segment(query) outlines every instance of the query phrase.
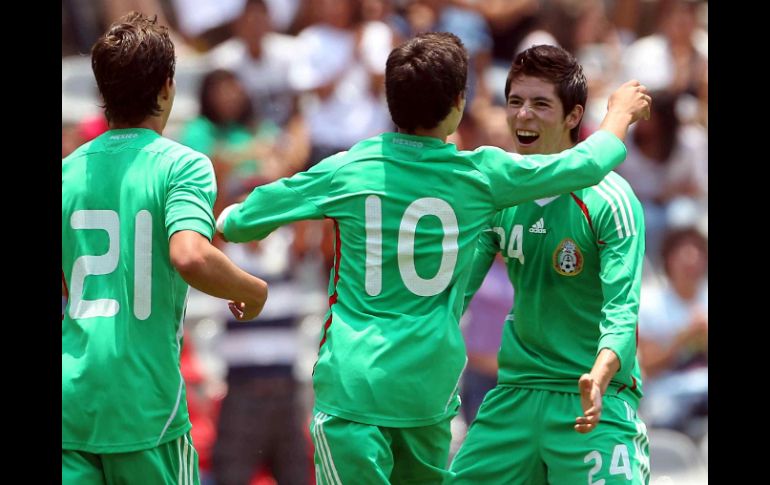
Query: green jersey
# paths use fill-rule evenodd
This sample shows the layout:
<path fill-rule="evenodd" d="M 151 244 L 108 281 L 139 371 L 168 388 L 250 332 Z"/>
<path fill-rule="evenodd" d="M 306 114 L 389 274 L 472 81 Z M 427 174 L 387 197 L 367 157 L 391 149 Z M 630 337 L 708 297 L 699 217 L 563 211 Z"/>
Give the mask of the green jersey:
<path fill-rule="evenodd" d="M 70 293 L 62 324 L 62 448 L 97 453 L 127 452 L 153 447 L 181 436 L 190 429 L 184 384 L 180 370 L 183 320 L 188 286 L 170 263 L 169 238 L 176 231 L 193 230 L 211 239 L 214 228 L 212 208 L 217 193 L 212 165 L 207 157 L 147 129 L 111 130 L 77 149 L 62 161 L 62 270 Z"/>
<path fill-rule="evenodd" d="M 413 427 L 430 425 L 456 413 L 458 407 L 457 384 L 465 362 L 464 342 L 458 324 L 477 239 L 498 209 L 533 199 L 594 184 L 625 157 L 625 146 L 609 132 L 599 132 L 577 147 L 557 155 L 524 157 L 487 146 L 474 151 L 460 151 L 436 138 L 387 133 L 359 142 L 348 151 L 329 157 L 307 171 L 255 189 L 243 203 L 236 206 L 219 222 L 227 240 L 239 242 L 262 238 L 281 225 L 302 219 L 331 217 L 336 229 L 336 258 L 329 285 L 330 304 L 314 372 L 315 406 L 321 412 L 353 421 L 388 427 Z"/>
<path fill-rule="evenodd" d="M 644 222 L 641 204 L 626 181 L 615 173 L 610 173 L 602 182 L 592 187 L 561 195 L 553 199 L 526 203 L 500 211 L 480 239 L 466 296 L 466 304 L 480 285 L 496 253 L 500 251 L 506 261 L 510 280 L 514 287 L 514 305 L 505 323 L 499 355 L 498 384 L 578 394 L 578 378 L 592 368 L 598 352 L 605 347 L 613 350 L 620 360 L 620 370 L 611 381 L 608 391 L 619 395 L 636 407 L 642 394 L 639 365 L 636 356 L 636 334 L 644 250 Z"/>

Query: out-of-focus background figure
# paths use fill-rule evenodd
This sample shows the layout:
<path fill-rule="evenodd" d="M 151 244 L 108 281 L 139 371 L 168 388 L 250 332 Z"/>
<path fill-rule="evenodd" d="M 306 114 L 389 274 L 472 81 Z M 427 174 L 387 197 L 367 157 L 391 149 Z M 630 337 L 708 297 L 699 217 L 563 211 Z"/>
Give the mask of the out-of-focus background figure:
<path fill-rule="evenodd" d="M 618 170 L 642 201 L 647 227 L 638 352 L 646 392 L 639 413 L 650 427 L 651 482 L 695 483 L 707 476 L 708 403 L 708 270 L 708 1 L 702 0 L 216 0 L 62 0 L 62 157 L 107 130 L 90 64 L 90 46 L 111 22 L 132 9 L 158 16 L 159 23 L 170 26 L 177 53 L 175 106 L 163 134 L 208 155 L 214 164 L 219 189 L 213 216 L 253 187 L 300 171 L 364 138 L 392 129 L 384 97 L 384 63 L 392 47 L 420 31 L 447 30 L 461 37 L 471 57 L 466 113 L 458 132 L 449 139 L 464 150 L 486 145 L 506 146 L 510 141 L 505 123 L 505 80 L 513 55 L 535 44 L 560 45 L 576 56 L 585 69 L 589 91 L 580 139 L 595 131 L 607 106 L 607 96 L 626 79 L 636 78 L 653 91 L 652 119 L 634 124 L 627 139 L 628 157 Z M 328 301 L 327 276 L 333 248 L 329 221 L 310 221 L 280 230 L 258 246 L 216 244 L 245 268 L 269 282 L 271 291 L 263 316 L 247 325 L 230 323 L 215 301 L 197 291 L 191 291 L 185 325 L 197 369 L 188 379 L 190 406 L 203 483 L 313 484 L 309 437 L 305 436 L 313 398 L 309 384 Z M 462 389 L 466 398 L 453 426 L 453 450 L 458 448 L 485 388 L 478 360 L 495 362 L 500 329 L 475 320 L 493 305 L 483 303 L 481 291 L 464 326 L 470 359 Z M 299 430 L 276 437 L 269 429 L 250 430 L 267 418 Z M 216 465 L 239 462 L 239 478 L 223 478 Z M 253 411 L 236 413 L 237 402 L 252 402 Z M 513 298 L 494 291 L 489 296 L 497 302 Z M 265 382 L 282 382 L 273 393 Z"/>

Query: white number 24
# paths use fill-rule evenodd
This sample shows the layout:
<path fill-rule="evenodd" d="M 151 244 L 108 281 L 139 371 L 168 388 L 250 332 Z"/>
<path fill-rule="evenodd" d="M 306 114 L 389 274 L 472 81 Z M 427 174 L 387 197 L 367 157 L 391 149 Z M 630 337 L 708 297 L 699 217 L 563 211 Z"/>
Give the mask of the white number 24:
<path fill-rule="evenodd" d="M 92 300 L 83 300 L 83 291 L 85 278 L 90 275 L 106 275 L 115 271 L 118 265 L 120 252 L 120 221 L 118 213 L 112 210 L 80 210 L 74 212 L 70 219 L 70 226 L 76 230 L 103 230 L 107 232 L 108 240 L 108 251 L 100 256 L 84 255 L 77 258 L 73 265 L 69 293 L 69 316 L 73 319 L 82 319 L 98 317 L 113 317 L 121 310 L 118 300 L 108 298 Z M 150 316 L 151 310 L 152 220 L 152 216 L 148 210 L 140 210 L 135 217 L 134 260 L 134 314 L 138 320 L 145 320 Z"/>
<path fill-rule="evenodd" d="M 614 448 L 609 471 L 610 475 L 624 475 L 627 480 L 632 480 L 632 474 L 628 450 L 627 446 L 623 444 L 617 444 Z M 594 481 L 593 476 L 600 471 L 602 464 L 602 459 L 599 451 L 592 451 L 584 457 L 584 463 L 591 461 L 595 461 L 594 465 L 589 471 L 587 485 L 605 485 L 605 479 L 599 479 Z"/>
<path fill-rule="evenodd" d="M 493 227 L 491 230 L 498 234 L 500 242 L 499 243 L 501 252 L 509 258 L 516 259 L 518 260 L 520 264 L 524 264 L 525 260 L 522 247 L 523 235 L 523 225 L 517 224 L 512 227 L 508 242 L 507 253 L 505 246 L 505 229 L 502 227 Z"/>

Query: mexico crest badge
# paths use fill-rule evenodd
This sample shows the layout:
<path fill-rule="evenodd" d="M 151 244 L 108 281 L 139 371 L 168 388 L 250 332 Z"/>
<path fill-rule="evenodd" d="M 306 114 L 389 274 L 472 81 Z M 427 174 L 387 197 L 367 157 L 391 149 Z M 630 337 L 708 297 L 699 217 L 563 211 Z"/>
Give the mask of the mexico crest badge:
<path fill-rule="evenodd" d="M 583 256 L 575 242 L 569 238 L 565 238 L 557 247 L 553 254 L 553 266 L 556 272 L 565 276 L 576 276 L 583 270 Z"/>

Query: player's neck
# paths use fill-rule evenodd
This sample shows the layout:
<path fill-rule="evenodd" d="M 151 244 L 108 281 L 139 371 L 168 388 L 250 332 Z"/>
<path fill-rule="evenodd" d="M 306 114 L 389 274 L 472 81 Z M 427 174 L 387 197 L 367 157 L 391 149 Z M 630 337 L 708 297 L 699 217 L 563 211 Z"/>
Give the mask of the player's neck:
<path fill-rule="evenodd" d="M 420 136 L 431 137 L 439 139 L 446 144 L 446 142 L 448 135 L 445 131 L 438 128 L 428 130 L 420 128 L 418 128 L 411 132 L 405 130 L 399 129 L 397 132 L 411 135 Z"/>
<path fill-rule="evenodd" d="M 413 135 L 437 138 L 446 144 L 448 136 L 456 131 L 460 123 L 465 105 L 465 98 L 460 95 L 457 100 L 456 104 L 452 107 L 446 117 L 441 120 L 435 127 L 428 129 L 420 127 L 416 127 L 414 131 L 410 132 L 403 130 L 399 128 L 399 132 Z"/>
<path fill-rule="evenodd" d="M 113 121 L 109 123 L 109 128 L 112 129 L 145 128 L 157 132 L 160 136 L 165 126 L 165 124 L 160 116 L 153 116 L 146 118 L 141 122 L 137 124 Z"/>

